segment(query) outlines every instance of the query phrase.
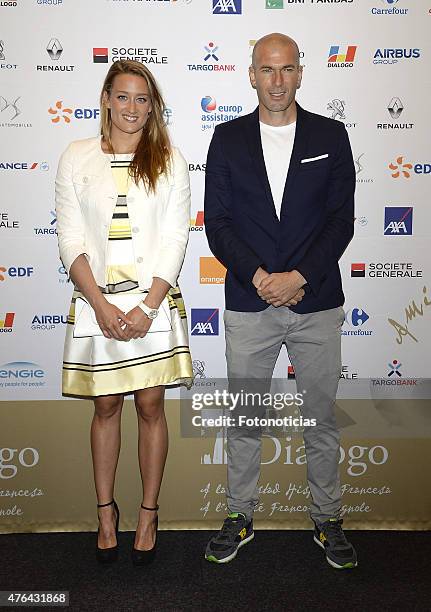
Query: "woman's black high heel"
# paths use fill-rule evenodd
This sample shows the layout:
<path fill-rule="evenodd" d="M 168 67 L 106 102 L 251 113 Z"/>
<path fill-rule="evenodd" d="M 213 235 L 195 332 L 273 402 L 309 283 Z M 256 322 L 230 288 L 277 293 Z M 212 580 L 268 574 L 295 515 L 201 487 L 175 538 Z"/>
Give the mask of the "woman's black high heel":
<path fill-rule="evenodd" d="M 113 547 L 102 549 L 98 547 L 96 542 L 96 557 L 98 562 L 104 564 L 112 563 L 116 561 L 118 557 L 118 535 L 119 525 L 120 511 L 114 499 L 110 502 L 105 504 L 97 504 L 97 508 L 105 507 L 113 505 L 116 513 L 116 524 L 115 529 L 117 540 L 117 544 Z M 98 532 L 99 534 L 99 527 Z"/>
<path fill-rule="evenodd" d="M 133 564 L 138 566 L 147 565 L 154 561 L 156 554 L 157 539 L 158 519 L 158 514 L 155 521 L 156 525 L 156 536 L 154 545 L 152 549 L 148 550 L 139 550 L 133 547 L 132 552 L 132 560 Z M 148 511 L 152 511 L 157 512 L 159 508 L 159 505 L 153 508 L 146 507 L 141 504 L 141 508 Z"/>

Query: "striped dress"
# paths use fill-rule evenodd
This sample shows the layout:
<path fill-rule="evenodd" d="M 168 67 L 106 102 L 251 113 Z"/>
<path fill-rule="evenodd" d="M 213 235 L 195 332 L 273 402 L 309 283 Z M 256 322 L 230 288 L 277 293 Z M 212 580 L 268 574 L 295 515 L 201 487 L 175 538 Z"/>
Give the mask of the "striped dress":
<path fill-rule="evenodd" d="M 124 342 L 99 336 L 79 338 L 73 336 L 75 299 L 83 294 L 76 290 L 73 294 L 68 319 L 64 351 L 62 385 L 63 394 L 92 397 L 129 392 L 159 385 L 191 384 L 193 376 L 189 346 L 186 314 L 183 300 L 179 287 L 169 289 L 167 296 L 171 313 L 172 331 L 148 333 L 145 337 Z M 118 193 L 117 200 L 109 232 L 107 256 L 107 286 L 101 290 L 105 293 L 142 293 L 143 300 L 148 290 L 142 291 L 138 285 L 127 205 L 127 196 L 129 181 L 128 169 L 131 155 L 110 156 L 111 167 Z"/>

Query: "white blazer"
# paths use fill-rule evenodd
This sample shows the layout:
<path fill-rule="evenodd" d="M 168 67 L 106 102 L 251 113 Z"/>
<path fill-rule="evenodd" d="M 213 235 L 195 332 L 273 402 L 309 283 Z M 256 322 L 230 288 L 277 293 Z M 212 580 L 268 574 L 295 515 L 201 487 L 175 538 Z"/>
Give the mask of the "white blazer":
<path fill-rule="evenodd" d="M 117 198 L 117 191 L 111 170 L 109 157 L 101 150 L 101 136 L 72 142 L 63 153 L 60 159 L 55 183 L 57 227 L 60 256 L 68 273 L 73 262 L 81 253 L 86 255 L 97 284 L 101 287 L 106 287 L 106 259 L 109 229 Z M 160 176 L 155 193 L 147 194 L 143 185 L 138 186 L 131 181 L 127 199 L 136 267 L 140 289 L 150 288 L 153 277 L 160 277 L 175 287 L 183 261 L 189 234 L 190 212 L 190 187 L 187 163 L 178 149 L 173 148 L 171 170 L 167 176 Z"/>

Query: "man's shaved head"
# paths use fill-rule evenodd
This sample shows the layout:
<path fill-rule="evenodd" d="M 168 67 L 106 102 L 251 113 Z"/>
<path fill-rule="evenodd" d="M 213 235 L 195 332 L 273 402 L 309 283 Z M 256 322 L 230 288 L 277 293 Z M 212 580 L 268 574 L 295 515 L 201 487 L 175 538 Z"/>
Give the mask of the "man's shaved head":
<path fill-rule="evenodd" d="M 252 66 L 256 68 L 256 64 L 259 60 L 260 52 L 264 49 L 269 48 L 275 44 L 283 46 L 284 45 L 294 48 L 297 60 L 297 64 L 299 65 L 300 59 L 300 55 L 299 48 L 295 40 L 286 35 L 279 33 L 272 33 L 262 37 L 255 43 L 252 54 Z"/>

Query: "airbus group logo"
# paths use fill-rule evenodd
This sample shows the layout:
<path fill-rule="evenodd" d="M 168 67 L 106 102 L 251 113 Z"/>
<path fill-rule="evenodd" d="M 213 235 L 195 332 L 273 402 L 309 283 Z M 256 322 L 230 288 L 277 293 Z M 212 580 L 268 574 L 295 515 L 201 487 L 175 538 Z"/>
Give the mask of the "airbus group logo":
<path fill-rule="evenodd" d="M 219 309 L 195 309 L 191 308 L 191 335 L 196 335 L 203 336 L 201 335 L 214 336 L 219 335 Z"/>
<path fill-rule="evenodd" d="M 237 66 L 233 64 L 224 64 L 220 63 L 220 58 L 219 47 L 214 42 L 210 41 L 204 46 L 203 61 L 205 63 L 193 64 L 187 64 L 188 70 L 191 71 L 201 71 L 224 72 L 234 72 Z"/>
<path fill-rule="evenodd" d="M 408 207 L 385 207 L 384 231 L 384 235 L 395 236 L 412 235 L 413 211 L 413 206 Z"/>
<path fill-rule="evenodd" d="M 242 0 L 212 0 L 212 14 L 242 14 Z"/>
<path fill-rule="evenodd" d="M 380 48 L 375 51 L 373 61 L 374 64 L 395 64 L 402 60 L 407 59 L 418 59 L 421 55 L 420 49 L 416 48 Z"/>

